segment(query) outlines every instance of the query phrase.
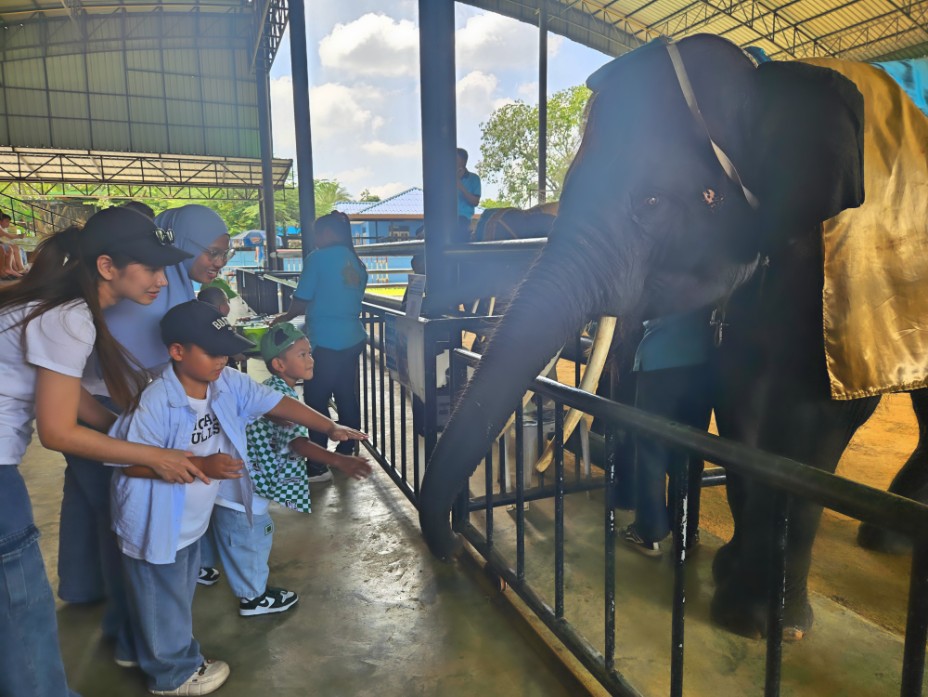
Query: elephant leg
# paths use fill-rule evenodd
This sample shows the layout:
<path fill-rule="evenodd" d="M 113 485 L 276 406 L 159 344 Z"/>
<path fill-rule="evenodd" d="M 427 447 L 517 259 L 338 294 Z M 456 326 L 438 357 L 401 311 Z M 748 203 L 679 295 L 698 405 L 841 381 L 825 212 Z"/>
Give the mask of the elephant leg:
<path fill-rule="evenodd" d="M 928 389 L 920 389 L 910 393 L 913 407 L 919 427 L 919 439 L 915 449 L 890 485 L 889 492 L 924 503 L 928 503 Z M 911 550 L 911 541 L 901 534 L 867 523 L 861 523 L 858 533 L 858 544 L 867 549 L 894 554 L 903 554 Z"/>
<path fill-rule="evenodd" d="M 770 391 L 770 402 L 761 422 L 756 446 L 830 472 L 834 471 L 843 452 L 857 428 L 869 418 L 879 401 L 879 397 L 843 402 L 822 399 L 799 381 L 787 378 Z M 744 478 L 737 565 L 719 584 L 712 602 L 712 616 L 714 621 L 734 632 L 749 636 L 766 636 L 768 599 L 772 576 L 770 565 L 773 539 L 772 532 L 777 496 L 774 490 Z M 784 605 L 784 640 L 800 640 L 812 626 L 813 618 L 807 587 L 812 548 L 821 514 L 821 506 L 791 496 L 788 500 L 789 521 L 786 556 L 786 583 Z"/>

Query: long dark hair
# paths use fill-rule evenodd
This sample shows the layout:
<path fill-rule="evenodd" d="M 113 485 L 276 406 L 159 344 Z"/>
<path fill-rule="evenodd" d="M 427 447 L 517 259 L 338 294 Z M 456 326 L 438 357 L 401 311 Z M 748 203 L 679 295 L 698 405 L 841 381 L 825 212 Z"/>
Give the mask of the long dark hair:
<path fill-rule="evenodd" d="M 314 230 L 326 229 L 332 232 L 335 238 L 331 246 L 343 246 L 350 250 L 354 255 L 359 265 L 366 270 L 366 266 L 357 254 L 354 246 L 354 242 L 351 230 L 350 220 L 346 214 L 336 210 L 325 215 L 321 216 L 315 221 Z"/>
<path fill-rule="evenodd" d="M 23 328 L 30 322 L 50 310 L 76 300 L 85 301 L 91 313 L 96 332 L 94 347 L 111 398 L 122 408 L 128 408 L 135 403 L 147 380 L 140 367 L 113 337 L 106 324 L 100 305 L 98 284 L 101 278 L 96 265 L 96 259 L 84 259 L 79 242 L 82 227 L 71 226 L 45 239 L 38 247 L 29 272 L 17 282 L 0 289 L 0 313 L 30 303 L 36 304 L 16 326 Z M 117 269 L 125 268 L 132 260 L 121 255 L 110 255 Z M 25 331 L 21 342 L 25 343 Z"/>

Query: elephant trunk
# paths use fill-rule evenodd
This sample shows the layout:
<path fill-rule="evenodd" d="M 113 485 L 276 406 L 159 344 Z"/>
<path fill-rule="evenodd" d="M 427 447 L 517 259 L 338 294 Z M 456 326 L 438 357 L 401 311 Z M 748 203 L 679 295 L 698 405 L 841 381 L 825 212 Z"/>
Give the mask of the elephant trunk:
<path fill-rule="evenodd" d="M 456 407 L 428 463 L 420 494 L 420 524 L 429 549 L 439 558 L 447 559 L 457 546 L 449 522 L 453 502 L 502 429 L 530 383 L 544 367 L 547 362 L 581 326 L 590 312 L 602 308 L 600 293 L 609 274 L 608 265 L 584 253 L 581 247 L 552 238 L 526 277 L 493 335 L 479 366 Z"/>

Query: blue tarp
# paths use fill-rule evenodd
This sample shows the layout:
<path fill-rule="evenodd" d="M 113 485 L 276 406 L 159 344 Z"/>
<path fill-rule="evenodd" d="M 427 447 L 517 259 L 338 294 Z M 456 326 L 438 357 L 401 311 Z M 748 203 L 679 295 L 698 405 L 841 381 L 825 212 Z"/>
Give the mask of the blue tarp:
<path fill-rule="evenodd" d="M 888 73 L 900 86 L 924 114 L 928 117 L 928 58 L 917 58 L 886 62 L 875 62 L 871 64 Z"/>

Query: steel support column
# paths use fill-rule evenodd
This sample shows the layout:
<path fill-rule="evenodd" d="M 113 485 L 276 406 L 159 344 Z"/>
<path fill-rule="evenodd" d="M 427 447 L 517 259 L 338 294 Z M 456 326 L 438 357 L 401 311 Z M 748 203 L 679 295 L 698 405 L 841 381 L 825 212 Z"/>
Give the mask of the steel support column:
<path fill-rule="evenodd" d="M 445 254 L 457 223 L 457 194 L 455 182 L 456 158 L 455 46 L 454 31 L 455 0 L 419 0 L 420 70 L 425 232 L 426 290 L 425 313 L 432 314 L 441 310 L 442 289 L 453 284 L 453 265 Z"/>
<path fill-rule="evenodd" d="M 261 189 L 262 221 L 266 236 L 266 253 L 265 267 L 270 270 L 279 270 L 281 267 L 277 252 L 276 239 L 276 229 L 274 209 L 274 194 L 272 160 L 272 139 L 269 90 L 269 66 L 265 58 L 266 54 L 261 50 L 255 63 L 255 75 L 257 91 L 257 105 L 262 166 L 262 185 Z"/>
<path fill-rule="evenodd" d="M 289 0 L 291 61 L 296 151 L 301 237 L 304 257 L 313 247 L 313 222 L 315 218 L 314 181 L 310 113 L 306 29 L 304 0 Z"/>
<path fill-rule="evenodd" d="M 539 117 L 538 134 L 538 204 L 546 204 L 547 145 L 547 79 L 548 75 L 547 64 L 547 8 L 543 5 L 539 11 L 539 35 L 538 108 Z"/>

